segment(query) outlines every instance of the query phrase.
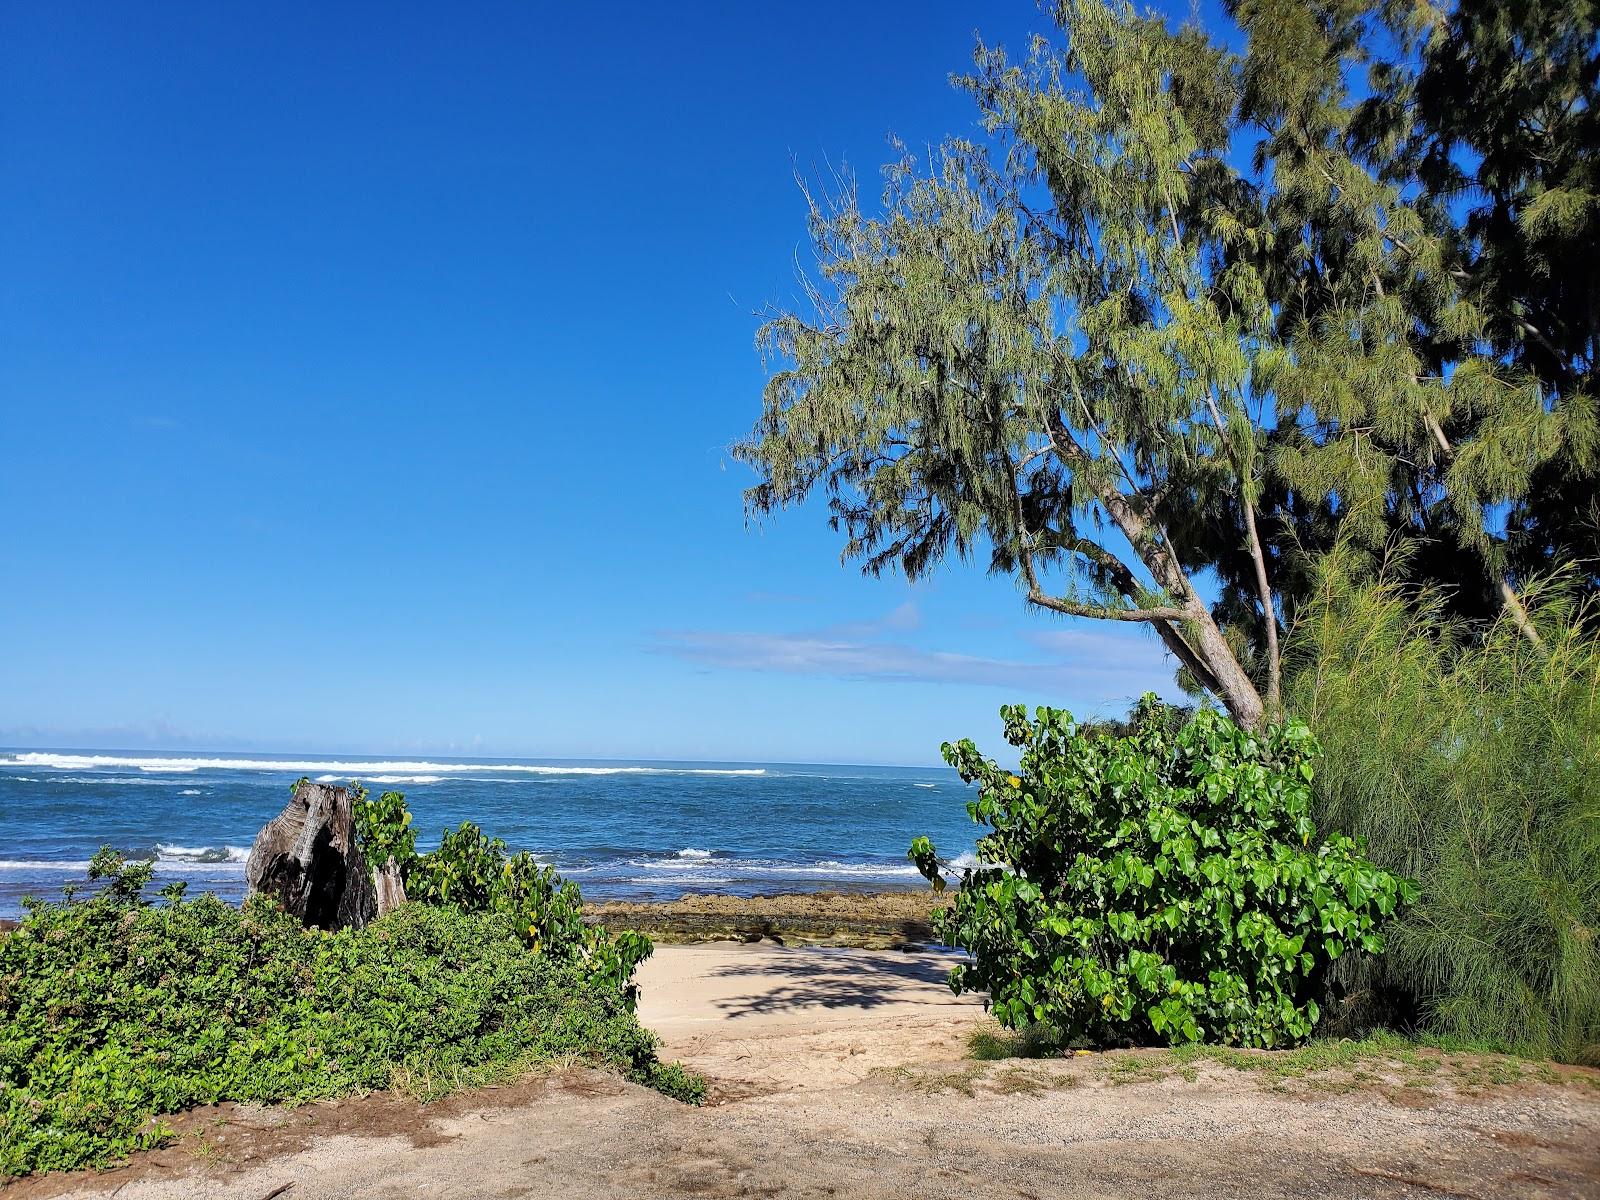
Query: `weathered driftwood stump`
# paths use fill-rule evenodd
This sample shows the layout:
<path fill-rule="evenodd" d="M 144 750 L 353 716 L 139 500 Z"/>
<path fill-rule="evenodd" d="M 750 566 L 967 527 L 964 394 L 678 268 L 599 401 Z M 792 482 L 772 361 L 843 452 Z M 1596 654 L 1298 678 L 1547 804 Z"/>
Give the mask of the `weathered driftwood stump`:
<path fill-rule="evenodd" d="M 374 873 L 373 878 L 376 894 L 376 914 L 382 916 L 405 903 L 407 898 L 399 866 L 391 856 L 384 865 Z"/>
<path fill-rule="evenodd" d="M 248 893 L 263 892 L 271 895 L 308 926 L 330 929 L 365 926 L 378 914 L 377 893 L 357 843 L 350 793 L 344 788 L 304 782 L 298 786 L 285 810 L 260 830 L 245 866 Z"/>

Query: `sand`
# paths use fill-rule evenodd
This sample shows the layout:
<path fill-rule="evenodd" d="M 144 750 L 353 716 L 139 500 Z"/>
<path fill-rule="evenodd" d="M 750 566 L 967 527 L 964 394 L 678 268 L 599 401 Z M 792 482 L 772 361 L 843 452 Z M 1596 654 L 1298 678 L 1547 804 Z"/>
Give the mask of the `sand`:
<path fill-rule="evenodd" d="M 225 1107 L 183 1115 L 179 1143 L 104 1174 L 35 1178 L 0 1191 L 5 1197 L 116 1196 L 124 1200 L 298 1200 L 339 1197 L 918 1197 L 1573 1197 L 1600 1196 L 1600 1073 L 1571 1070 L 1494 1084 L 1494 1061 L 1469 1060 L 1425 1075 L 1377 1065 L 1365 1077 L 1280 1081 L 1203 1064 L 1190 1077 L 1143 1067 L 1161 1056 L 1106 1055 L 978 1063 L 965 1056 L 966 1038 L 985 1018 L 979 1006 L 948 993 L 940 954 L 719 944 L 662 947 L 642 972 L 644 1019 L 661 1033 L 667 1050 L 713 1077 L 712 1103 L 696 1110 L 591 1069 L 577 1068 L 456 1097 L 429 1107 L 381 1095 L 292 1110 Z"/>
<path fill-rule="evenodd" d="M 662 1038 L 662 1057 L 685 1060 L 713 1080 L 712 1102 L 803 1089 L 833 1088 L 867 1078 L 875 1070 L 912 1063 L 960 1059 L 969 1030 L 983 1018 L 980 999 L 953 996 L 944 980 L 957 957 L 945 951 L 888 952 L 816 947 L 791 948 L 765 944 L 709 943 L 663 947 L 640 969 L 640 1020 Z"/>

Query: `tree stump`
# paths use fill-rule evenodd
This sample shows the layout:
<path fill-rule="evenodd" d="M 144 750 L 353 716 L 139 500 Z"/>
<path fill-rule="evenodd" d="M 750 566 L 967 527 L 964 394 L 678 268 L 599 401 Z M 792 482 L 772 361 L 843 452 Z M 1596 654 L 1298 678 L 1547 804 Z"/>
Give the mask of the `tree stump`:
<path fill-rule="evenodd" d="M 270 894 L 307 925 L 325 929 L 362 928 L 377 916 L 378 896 L 357 842 L 351 796 L 346 788 L 303 782 L 297 786 L 287 807 L 258 833 L 246 864 L 247 891 Z"/>
<path fill-rule="evenodd" d="M 380 917 L 405 903 L 407 898 L 399 867 L 392 856 L 373 874 L 376 893 L 376 914 Z"/>

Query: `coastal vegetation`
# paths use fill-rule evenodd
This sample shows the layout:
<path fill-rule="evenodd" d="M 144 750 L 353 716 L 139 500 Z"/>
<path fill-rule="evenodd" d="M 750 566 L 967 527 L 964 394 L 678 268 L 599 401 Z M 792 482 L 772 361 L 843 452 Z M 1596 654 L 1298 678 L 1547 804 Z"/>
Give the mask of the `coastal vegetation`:
<path fill-rule="evenodd" d="M 923 163 L 906 153 L 888 166 L 880 212 L 870 211 L 853 184 L 808 195 L 817 268 L 805 276 L 807 305 L 770 314 L 760 336 L 774 363 L 759 420 L 737 451 L 761 476 L 745 500 L 757 517 L 825 491 L 849 557 L 917 579 L 948 558 L 982 557 L 1041 612 L 1148 625 L 1178 662 L 1187 684 L 1211 694 L 1247 729 L 1283 716 L 1283 642 L 1301 604 L 1315 593 L 1315 560 L 1343 543 L 1369 576 L 1396 561 L 1461 616 L 1487 620 L 1503 609 L 1530 641 L 1538 637 L 1517 590 L 1541 571 L 1572 562 L 1586 591 L 1600 586 L 1600 512 L 1594 505 L 1600 402 L 1594 387 L 1596 283 L 1587 268 L 1600 228 L 1592 11 L 1570 2 L 1515 7 L 1465 0 L 1444 13 L 1419 4 L 1239 2 L 1234 37 L 1139 15 L 1121 0 L 1068 0 L 1053 7 L 1060 38 L 1040 37 L 1022 60 L 982 44 L 960 86 L 975 100 L 986 137 L 949 140 Z"/>
<path fill-rule="evenodd" d="M 977 843 L 978 867 L 965 870 L 953 904 L 935 919 L 944 941 L 967 950 L 971 960 L 950 973 L 952 990 L 982 989 L 997 1020 L 1056 1046 L 1211 1042 L 1271 1048 L 1305 1041 L 1318 1023 L 1328 968 L 1343 956 L 1381 953 L 1380 923 L 1416 894 L 1413 885 L 1372 865 L 1346 835 L 1318 837 L 1311 810 L 1316 741 L 1303 723 L 1289 722 L 1256 734 L 1209 710 L 1174 729 L 1154 697 L 1144 698 L 1128 737 L 1083 731 L 1065 711 L 1041 707 L 1031 720 L 1021 705 L 1002 709 L 1007 741 L 1022 753 L 1016 774 L 981 755 L 970 740 L 944 746 L 945 758 L 978 792 L 967 811 L 990 830 Z M 944 884 L 935 848 L 921 837 L 910 854 L 936 887 Z"/>
<path fill-rule="evenodd" d="M 1316 730 L 1325 750 L 1316 785 L 1319 821 L 1361 836 L 1376 863 L 1421 880 L 1420 896 L 1389 924 L 1384 958 L 1341 964 L 1341 982 L 1367 1021 L 1386 1021 L 1568 1061 L 1600 1063 L 1600 646 L 1584 627 L 1593 614 L 1561 587 L 1545 587 L 1527 606 L 1543 644 L 1532 645 L 1508 616 L 1483 629 L 1448 615 L 1442 598 L 1410 596 L 1394 583 L 1355 585 L 1332 560 L 1325 565 L 1321 589 L 1305 606 L 1291 642 L 1290 706 Z"/>
<path fill-rule="evenodd" d="M 577 888 L 459 832 L 416 876 L 425 895 L 360 929 L 309 929 L 266 896 L 252 896 L 238 909 L 210 895 L 187 901 L 179 884 L 163 889 L 160 904 L 145 899 L 152 868 L 104 849 L 90 867 L 99 889 L 88 898 L 31 904 L 21 927 L 0 940 L 0 1176 L 102 1164 L 168 1138 L 160 1115 L 222 1101 L 294 1103 L 403 1085 L 425 1098 L 553 1063 L 589 1061 L 694 1104 L 704 1096 L 704 1080 L 656 1057 L 656 1040 L 637 1020 L 629 977 L 650 946 L 646 938 L 581 927 Z"/>
<path fill-rule="evenodd" d="M 1142 726 L 1102 740 L 1047 709 L 1035 725 L 1005 709 L 1025 762 L 1016 787 L 965 742 L 946 753 L 981 790 L 972 815 L 995 826 L 942 927 L 976 956 L 956 985 L 986 987 L 1004 1022 L 1043 1021 L 1050 1036 L 1163 1040 L 1209 1037 L 1304 1036 L 1317 980 L 1348 1022 L 1377 1021 L 1569 1060 L 1600 1061 L 1600 802 L 1595 791 L 1600 607 L 1600 393 L 1596 387 L 1600 170 L 1595 13 L 1591 5 L 1458 0 L 1449 6 L 1248 0 L 1226 6 L 1231 30 L 1174 27 L 1119 0 L 1063 0 L 1049 8 L 1058 28 L 1018 57 L 982 43 L 957 85 L 975 101 L 983 132 L 890 162 L 876 210 L 853 182 L 805 191 L 817 266 L 803 276 L 805 305 L 769 312 L 760 336 L 772 366 L 758 421 L 736 451 L 760 476 L 745 504 L 759 518 L 824 492 L 848 557 L 917 580 L 948 560 L 983 560 L 1038 612 L 1146 625 L 1175 659 L 1180 687 L 1231 716 L 1230 746 L 1280 744 L 1288 729 L 1308 730 L 1327 752 L 1293 790 L 1294 813 L 1322 826 L 1360 884 L 1333 889 L 1354 909 L 1374 879 L 1415 880 L 1415 899 L 1370 935 L 1390 952 L 1310 963 L 1284 994 L 1297 1017 L 1257 1029 L 1165 1003 L 1238 949 L 1239 921 L 1161 944 L 1141 921 L 1164 909 L 1132 889 L 1174 855 L 1135 818 L 1170 804 L 1183 741 L 1221 736 L 1204 711 L 1176 734 Z M 1275 934 L 1312 954 L 1329 923 L 1318 905 L 1272 912 Z M 1225 765 L 1226 785 L 1253 795 L 1263 779 Z M 932 846 L 919 839 L 911 854 L 937 878 Z"/>
<path fill-rule="evenodd" d="M 370 868 L 375 871 L 392 864 L 398 870 L 410 900 L 477 913 L 502 914 L 531 950 L 573 963 L 598 989 L 619 991 L 632 999 L 631 981 L 635 968 L 652 953 L 650 938 L 632 931 L 617 931 L 583 922 L 581 889 L 524 850 L 508 855 L 505 841 L 487 836 L 472 821 L 442 832 L 439 848 L 426 854 L 417 853 L 412 818 L 402 793 L 388 790 L 375 799 L 358 783 L 351 783 L 357 837 Z"/>

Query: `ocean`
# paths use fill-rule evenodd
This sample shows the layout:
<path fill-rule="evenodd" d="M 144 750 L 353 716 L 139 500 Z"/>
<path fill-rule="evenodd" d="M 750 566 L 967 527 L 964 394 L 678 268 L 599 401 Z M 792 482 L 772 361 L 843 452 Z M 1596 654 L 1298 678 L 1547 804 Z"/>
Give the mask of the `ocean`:
<path fill-rule="evenodd" d="M 64 885 L 84 879 L 89 857 L 103 844 L 155 863 L 157 883 L 185 879 L 190 897 L 209 891 L 236 903 L 244 891 L 244 861 L 257 830 L 282 809 L 297 778 L 343 783 L 357 778 L 373 791 L 404 791 L 424 850 L 437 846 L 441 830 L 469 819 L 516 850 L 528 850 L 575 881 L 593 899 L 670 900 L 688 893 L 763 894 L 792 891 L 860 891 L 925 886 L 904 854 L 913 836 L 929 834 L 943 855 L 970 857 L 978 830 L 964 813 L 970 791 L 950 769 L 822 765 L 433 758 L 422 761 L 353 757 L 92 751 L 0 750 L 0 917 L 17 917 L 23 897 L 58 898 Z"/>

